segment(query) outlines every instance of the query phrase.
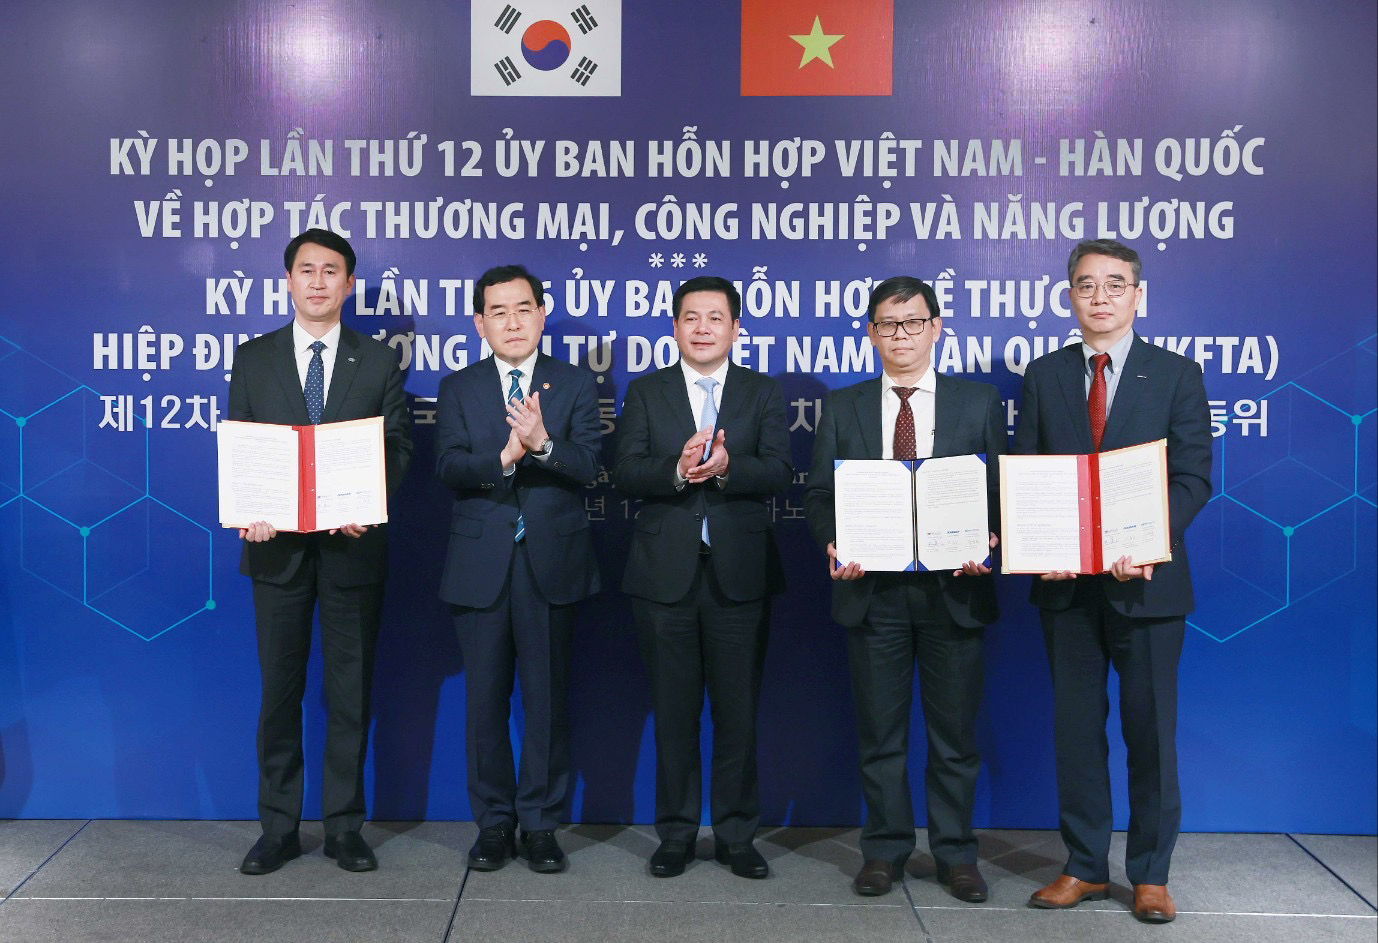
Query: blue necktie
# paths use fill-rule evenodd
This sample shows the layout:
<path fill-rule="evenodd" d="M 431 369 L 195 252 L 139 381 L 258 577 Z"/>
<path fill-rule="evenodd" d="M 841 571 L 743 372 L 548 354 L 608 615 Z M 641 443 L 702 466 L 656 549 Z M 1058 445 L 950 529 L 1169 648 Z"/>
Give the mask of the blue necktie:
<path fill-rule="evenodd" d="M 511 386 L 507 395 L 507 403 L 510 404 L 524 399 L 520 384 L 520 380 L 523 375 L 522 371 L 518 369 L 512 369 L 509 373 L 511 380 Z M 524 519 L 520 511 L 516 523 L 516 530 L 513 542 L 519 542 L 524 538 L 525 532 Z"/>
<path fill-rule="evenodd" d="M 696 381 L 696 385 L 705 391 L 705 399 L 700 413 L 699 430 L 707 428 L 716 432 L 716 427 L 718 412 L 714 399 L 714 391 L 718 382 L 713 377 L 706 377 Z M 701 535 L 702 542 L 706 545 L 710 545 L 708 530 L 707 505 L 705 501 Z M 707 460 L 711 454 L 713 440 L 711 436 L 704 448 L 703 461 Z"/>
<path fill-rule="evenodd" d="M 304 392 L 309 424 L 321 424 L 324 408 L 324 369 L 322 352 L 326 345 L 322 341 L 316 340 L 310 346 L 312 356 L 307 371 Z"/>

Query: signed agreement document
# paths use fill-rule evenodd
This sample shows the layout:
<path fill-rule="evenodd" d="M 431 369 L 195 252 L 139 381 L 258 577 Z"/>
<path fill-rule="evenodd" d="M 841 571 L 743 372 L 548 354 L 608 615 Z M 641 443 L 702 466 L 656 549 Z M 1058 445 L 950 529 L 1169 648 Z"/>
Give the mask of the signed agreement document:
<path fill-rule="evenodd" d="M 837 559 L 843 563 L 855 562 L 868 571 L 956 570 L 969 561 L 990 562 L 986 464 L 984 455 L 966 455 L 910 461 L 888 460 L 836 460 L 834 482 Z"/>
<path fill-rule="evenodd" d="M 1171 561 L 1165 439 L 1141 445 L 1088 455 L 1007 455 L 1000 458 L 1002 573 L 1039 573 L 1062 571 L 1087 574 L 1104 572 L 1119 558 L 1128 554 L 1136 565 Z"/>
<path fill-rule="evenodd" d="M 367 525 L 387 522 L 386 475 L 382 417 L 316 425 L 293 426 L 223 420 L 217 427 L 220 523 L 225 527 L 239 528 L 261 519 L 281 531 L 309 532 L 336 529 L 348 523 Z"/>

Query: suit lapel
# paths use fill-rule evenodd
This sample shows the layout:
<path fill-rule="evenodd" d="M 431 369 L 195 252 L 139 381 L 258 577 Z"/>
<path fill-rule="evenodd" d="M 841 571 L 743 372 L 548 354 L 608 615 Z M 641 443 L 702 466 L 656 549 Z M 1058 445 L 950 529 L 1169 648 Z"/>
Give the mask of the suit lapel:
<path fill-rule="evenodd" d="M 1102 451 L 1119 447 L 1120 435 L 1130 421 L 1139 400 L 1152 380 L 1147 365 L 1150 355 L 1148 342 L 1136 335 L 1125 361 L 1110 408 L 1102 440 Z"/>
<path fill-rule="evenodd" d="M 935 457 L 943 457 L 952 453 L 951 443 L 954 438 L 954 431 L 959 424 L 960 417 L 957 412 L 960 403 L 951 395 L 953 391 L 950 378 L 940 374 L 935 374 L 934 414 L 934 424 L 935 428 L 931 455 Z"/>
<path fill-rule="evenodd" d="M 698 429 L 698 417 L 694 415 L 684 379 L 682 368 L 676 364 L 666 368 L 659 374 L 662 384 L 661 393 L 666 415 L 671 416 L 679 428 L 680 441 L 687 441 Z"/>
<path fill-rule="evenodd" d="M 854 404 L 857 426 L 860 430 L 865 453 L 868 457 L 879 459 L 883 457 L 883 445 L 881 431 L 881 379 L 875 378 L 863 384 L 859 389 Z"/>
<path fill-rule="evenodd" d="M 1058 355 L 1056 375 L 1066 403 L 1067 414 L 1071 417 L 1074 432 L 1078 440 L 1078 453 L 1088 454 L 1095 451 L 1090 428 L 1085 377 L 1085 363 L 1082 357 L 1081 343 L 1060 349 Z"/>
<path fill-rule="evenodd" d="M 294 347 L 292 324 L 279 330 L 272 359 L 274 371 L 277 375 L 285 402 L 290 405 L 293 415 L 293 425 L 305 425 L 309 422 L 301 380 L 298 372 Z"/>
<path fill-rule="evenodd" d="M 322 418 L 322 422 L 332 422 L 337 420 L 359 366 L 360 350 L 359 338 L 354 332 L 342 327 L 328 394 Z"/>
<path fill-rule="evenodd" d="M 745 369 L 734 364 L 729 364 L 723 387 L 717 425 L 721 429 L 742 410 L 746 398 L 745 381 L 743 373 Z"/>
<path fill-rule="evenodd" d="M 541 353 L 533 366 L 530 393 L 538 394 L 543 416 L 553 416 L 557 414 L 551 410 L 559 410 L 564 402 L 564 390 L 552 379 L 550 367 L 550 358 Z"/>

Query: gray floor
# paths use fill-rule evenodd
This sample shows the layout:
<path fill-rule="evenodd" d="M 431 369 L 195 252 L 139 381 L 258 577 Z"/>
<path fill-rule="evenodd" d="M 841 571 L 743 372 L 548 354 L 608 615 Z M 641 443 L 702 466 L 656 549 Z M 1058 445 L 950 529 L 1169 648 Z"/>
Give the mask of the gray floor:
<path fill-rule="evenodd" d="M 1022 943 L 1180 939 L 1194 942 L 1373 941 L 1378 937 L 1378 842 L 1371 836 L 1187 834 L 1179 841 L 1171 887 L 1181 915 L 1170 927 L 1141 926 L 1128 911 L 1131 893 L 1118 872 L 1112 899 L 1063 912 L 1032 911 L 1023 905 L 1031 892 L 1058 874 L 1063 855 L 1053 832 L 991 831 L 981 833 L 982 869 L 993 889 L 989 904 L 958 904 L 933 882 L 931 861 L 921 854 L 912 862 L 902 888 L 881 899 L 852 896 L 848 880 L 860 862 L 855 829 L 766 829 L 758 843 L 773 868 L 768 881 L 741 881 L 711 860 L 711 840 L 700 840 L 699 859 L 677 880 L 653 880 L 644 868 L 656 838 L 644 827 L 574 826 L 560 832 L 572 865 L 566 874 L 540 877 L 517 862 L 496 873 L 466 872 L 464 856 L 476 832 L 469 823 L 376 823 L 365 828 L 382 865 L 374 874 L 349 874 L 321 855 L 319 826 L 303 829 L 304 856 L 273 875 L 251 878 L 238 874 L 237 863 L 257 836 L 256 822 L 0 821 L 0 942 L 15 943 L 274 941 L 598 941 L 818 941 L 935 943 L 1002 940 Z"/>

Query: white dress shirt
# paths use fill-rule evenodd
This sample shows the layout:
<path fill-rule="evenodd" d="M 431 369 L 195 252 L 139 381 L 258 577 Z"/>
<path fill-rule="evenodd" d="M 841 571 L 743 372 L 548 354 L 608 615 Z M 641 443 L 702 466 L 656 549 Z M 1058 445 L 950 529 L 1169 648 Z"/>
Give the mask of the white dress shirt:
<path fill-rule="evenodd" d="M 313 354 L 311 346 L 318 338 L 325 346 L 321 353 L 324 370 L 323 405 L 328 399 L 342 326 L 337 322 L 326 334 L 319 338 L 313 337 L 294 319 L 292 326 L 293 346 L 300 384 L 304 391 L 309 367 Z"/>
<path fill-rule="evenodd" d="M 927 458 L 932 456 L 936 422 L 935 398 L 936 386 L 936 374 L 931 365 L 918 381 L 916 393 L 911 394 L 909 401 L 915 424 L 916 458 Z M 894 459 L 894 432 L 902 400 L 891 390 L 898 385 L 889 375 L 882 373 L 881 382 L 881 411 L 883 459 Z"/>

